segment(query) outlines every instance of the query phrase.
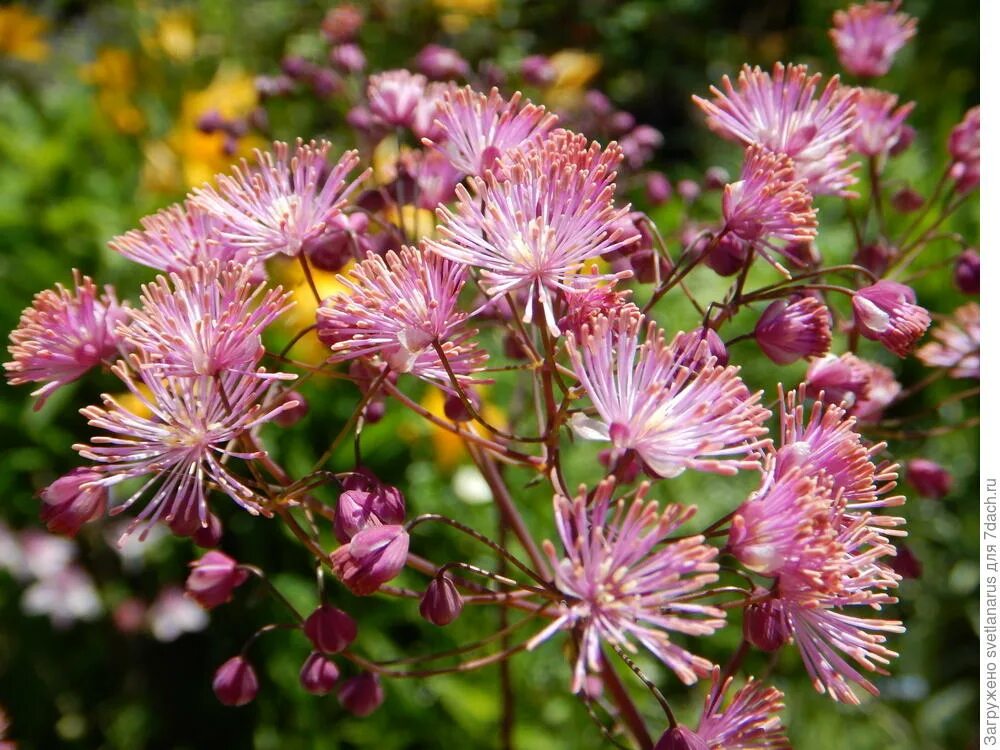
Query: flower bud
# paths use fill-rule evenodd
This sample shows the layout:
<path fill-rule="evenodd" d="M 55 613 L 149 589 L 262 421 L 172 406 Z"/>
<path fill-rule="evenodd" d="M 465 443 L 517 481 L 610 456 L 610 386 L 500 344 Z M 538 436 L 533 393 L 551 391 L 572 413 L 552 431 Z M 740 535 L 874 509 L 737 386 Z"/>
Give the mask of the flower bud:
<path fill-rule="evenodd" d="M 707 169 L 703 178 L 703 185 L 706 190 L 717 190 L 721 189 L 730 182 L 730 176 L 728 171 L 724 168 L 720 166 L 712 166 Z"/>
<path fill-rule="evenodd" d="M 917 557 L 909 546 L 902 544 L 897 544 L 896 549 L 896 555 L 888 560 L 888 562 L 893 571 L 904 578 L 911 579 L 919 579 L 922 575 L 923 570 L 921 561 Z"/>
<path fill-rule="evenodd" d="M 328 62 L 338 70 L 344 73 L 357 73 L 362 71 L 366 68 L 367 61 L 363 51 L 357 44 L 350 43 L 333 46 L 330 50 L 328 57 Z"/>
<path fill-rule="evenodd" d="M 881 342 L 887 349 L 901 357 L 906 357 L 918 339 L 924 334 L 930 323 L 930 316 L 925 309 L 915 304 L 917 297 L 910 287 L 891 281 L 880 281 L 873 285 L 859 290 L 853 296 L 853 305 L 856 327 L 859 333 L 867 338 Z"/>
<path fill-rule="evenodd" d="M 336 665 L 320 653 L 312 652 L 305 661 L 300 671 L 299 679 L 302 686 L 307 692 L 316 695 L 325 695 L 332 690 L 339 676 L 339 671 Z"/>
<path fill-rule="evenodd" d="M 628 262 L 636 280 L 640 283 L 659 283 L 671 273 L 671 265 L 668 259 L 659 254 L 654 248 L 636 250 L 628 256 Z"/>
<path fill-rule="evenodd" d="M 911 125 L 903 123 L 900 127 L 897 140 L 889 149 L 889 155 L 894 157 L 906 151 L 914 141 L 916 136 L 916 131 Z"/>
<path fill-rule="evenodd" d="M 297 391 L 293 390 L 289 390 L 284 392 L 275 405 L 275 407 L 291 403 L 295 405 L 277 415 L 271 420 L 280 426 L 285 428 L 293 426 L 301 420 L 309 412 L 309 407 L 308 403 L 303 395 Z"/>
<path fill-rule="evenodd" d="M 364 22 L 364 16 L 362 11 L 352 4 L 346 3 L 337 5 L 329 9 L 323 19 L 320 26 L 321 33 L 328 42 L 332 44 L 344 43 L 355 39 Z"/>
<path fill-rule="evenodd" d="M 611 134 L 616 137 L 628 132 L 635 128 L 636 122 L 635 116 L 627 111 L 620 110 L 615 112 L 608 118 L 607 127 Z"/>
<path fill-rule="evenodd" d="M 461 397 L 456 394 L 450 394 L 445 398 L 444 407 L 444 413 L 447 418 L 455 422 L 467 422 L 473 418 Z M 472 391 L 465 391 L 466 398 L 472 406 L 478 410 L 479 406 L 479 397 Z"/>
<path fill-rule="evenodd" d="M 100 474 L 88 468 L 78 467 L 56 480 L 40 492 L 42 503 L 40 514 L 41 519 L 51 532 L 74 536 L 84 524 L 102 515 L 105 509 L 108 493 L 105 487 L 96 485 L 84 486 L 102 479 Z"/>
<path fill-rule="evenodd" d="M 780 606 L 774 599 L 764 601 L 751 604 L 744 609 L 743 630 L 744 638 L 750 643 L 762 651 L 771 652 L 778 650 L 788 641 L 789 637 Z"/>
<path fill-rule="evenodd" d="M 673 191 L 669 181 L 665 174 L 661 172 L 654 171 L 647 173 L 645 180 L 645 185 L 646 197 L 649 203 L 654 206 L 658 206 L 670 200 Z"/>
<path fill-rule="evenodd" d="M 677 182 L 677 192 L 686 203 L 690 203 L 696 200 L 701 195 L 701 189 L 697 182 L 689 179 L 685 179 Z"/>
<path fill-rule="evenodd" d="M 953 485 L 953 477 L 946 469 L 935 462 L 922 458 L 916 458 L 909 461 L 907 465 L 906 479 L 921 495 L 935 499 L 939 499 L 949 494 Z"/>
<path fill-rule="evenodd" d="M 353 642 L 357 634 L 357 626 L 354 620 L 345 612 L 329 604 L 322 604 L 308 616 L 303 625 L 304 632 L 318 652 L 333 654 L 341 652 Z"/>
<path fill-rule="evenodd" d="M 830 316 L 825 304 L 812 297 L 804 297 L 796 301 L 777 300 L 767 307 L 755 327 L 754 336 L 765 355 L 778 365 L 787 365 L 799 359 L 821 356 L 827 353 L 831 343 Z"/>
<path fill-rule="evenodd" d="M 896 211 L 903 213 L 911 213 L 924 206 L 925 200 L 920 193 L 909 187 L 905 187 L 896 192 L 891 198 L 891 202 Z"/>
<path fill-rule="evenodd" d="M 549 58 L 543 55 L 531 55 L 524 58 L 521 63 L 520 70 L 521 75 L 528 85 L 543 87 L 551 85 L 555 80 L 557 75 L 557 71 L 550 61 Z"/>
<path fill-rule="evenodd" d="M 316 68 L 315 64 L 298 55 L 288 55 L 281 60 L 280 65 L 283 73 L 294 80 L 307 80 L 312 76 Z"/>
<path fill-rule="evenodd" d="M 695 248 L 695 252 L 709 248 L 702 257 L 703 263 L 721 276 L 730 276 L 742 269 L 746 263 L 750 250 L 750 245 L 732 233 L 728 232 L 712 245 L 712 238 L 703 238 Z"/>
<path fill-rule="evenodd" d="M 344 681 L 338 691 L 338 700 L 345 709 L 356 716 L 363 717 L 369 715 L 377 709 L 383 701 L 384 697 L 379 677 L 375 674 L 370 672 L 365 672 Z"/>
<path fill-rule="evenodd" d="M 423 47 L 414 59 L 415 66 L 418 71 L 433 80 L 447 80 L 467 77 L 469 73 L 469 66 L 466 61 L 456 50 L 432 43 Z"/>
<path fill-rule="evenodd" d="M 220 551 L 212 550 L 190 564 L 191 569 L 185 585 L 186 594 L 206 609 L 211 609 L 230 600 L 234 590 L 246 581 L 249 573 L 239 567 L 236 561 Z"/>
<path fill-rule="evenodd" d="M 258 691 L 258 679 L 252 666 L 243 656 L 235 656 L 228 660 L 217 669 L 213 679 L 212 688 L 218 700 L 223 704 L 229 706 L 242 706 L 254 700 Z"/>
<path fill-rule="evenodd" d="M 829 354 L 810 363 L 805 378 L 807 396 L 818 399 L 822 393 L 824 402 L 835 404 L 845 404 L 848 408 L 867 397 L 869 386 L 869 371 L 864 362 L 850 352 L 840 356 Z"/>
<path fill-rule="evenodd" d="M 980 294 L 980 259 L 978 253 L 973 249 L 966 249 L 957 257 L 954 272 L 955 283 L 959 290 L 966 294 Z"/>
<path fill-rule="evenodd" d="M 217 516 L 210 513 L 207 520 L 207 524 L 198 528 L 191 536 L 192 541 L 198 546 L 204 548 L 212 548 L 217 546 L 221 541 L 223 534 L 223 530 L 221 522 Z"/>
<path fill-rule="evenodd" d="M 854 263 L 863 267 L 870 271 L 876 276 L 882 276 L 898 255 L 898 249 L 879 242 L 867 245 L 857 251 L 853 259 Z"/>
<path fill-rule="evenodd" d="M 660 738 L 654 747 L 654 750 L 712 750 L 707 742 L 688 727 L 679 725 L 667 730 Z"/>
<path fill-rule="evenodd" d="M 431 581 L 422 598 L 419 607 L 420 615 L 427 621 L 439 626 L 445 626 L 456 620 L 463 608 L 463 599 L 450 575 L 445 573 L 437 576 Z"/>
<path fill-rule="evenodd" d="M 345 488 L 338 500 L 334 518 L 334 532 L 336 537 L 342 544 L 348 542 L 359 532 L 374 525 L 389 525 L 402 523 L 405 517 L 405 501 L 401 492 L 395 487 L 383 484 L 373 477 L 367 479 L 364 474 L 356 473 L 343 483 Z"/>
<path fill-rule="evenodd" d="M 396 577 L 405 565 L 408 551 L 409 535 L 401 525 L 372 526 L 355 534 L 348 543 L 341 546 L 332 553 L 331 559 L 334 572 L 355 595 L 368 595 L 377 590 L 379 586 Z"/>

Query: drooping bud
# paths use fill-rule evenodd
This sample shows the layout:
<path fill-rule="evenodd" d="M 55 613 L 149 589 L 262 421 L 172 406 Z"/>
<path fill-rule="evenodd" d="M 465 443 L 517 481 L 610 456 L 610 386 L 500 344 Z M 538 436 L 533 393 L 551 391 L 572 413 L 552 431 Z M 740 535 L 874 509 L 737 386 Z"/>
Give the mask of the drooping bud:
<path fill-rule="evenodd" d="M 108 495 L 106 487 L 97 485 L 85 486 L 100 479 L 100 474 L 88 468 L 78 467 L 58 479 L 40 492 L 42 506 L 40 510 L 40 518 L 51 532 L 74 536 L 84 524 L 102 515 L 105 509 Z"/>
<path fill-rule="evenodd" d="M 774 599 L 750 604 L 744 611 L 743 630 L 744 638 L 758 649 L 765 652 L 773 652 L 780 648 L 788 641 L 789 637 L 780 606 Z"/>
<path fill-rule="evenodd" d="M 293 390 L 288 390 L 283 393 L 274 406 L 280 406 L 286 404 L 294 404 L 291 408 L 281 412 L 274 417 L 272 421 L 282 427 L 289 427 L 293 426 L 301 420 L 309 412 L 309 407 L 308 403 L 303 395 L 297 391 Z"/>
<path fill-rule="evenodd" d="M 462 398 L 456 394 L 450 394 L 446 396 L 444 404 L 444 413 L 447 418 L 456 422 L 466 422 L 473 419 Z M 466 391 L 465 395 L 467 400 L 474 408 L 479 409 L 479 396 L 472 391 Z"/>
<path fill-rule="evenodd" d="M 304 632 L 311 642 L 316 650 L 323 653 L 334 654 L 341 652 L 353 642 L 357 634 L 357 626 L 354 620 L 345 612 L 329 604 L 322 604 L 308 616 L 303 625 Z"/>
<path fill-rule="evenodd" d="M 332 690 L 339 676 L 339 671 L 336 665 L 319 652 L 312 652 L 304 662 L 299 675 L 300 683 L 307 692 L 316 695 L 325 695 Z"/>
<path fill-rule="evenodd" d="M 953 485 L 953 477 L 945 468 L 933 461 L 923 458 L 916 458 L 909 461 L 907 465 L 906 479 L 921 495 L 935 499 L 939 499 L 949 494 Z"/>
<path fill-rule="evenodd" d="M 204 548 L 212 548 L 217 546 L 221 541 L 223 534 L 223 530 L 221 522 L 217 516 L 209 513 L 206 525 L 198 528 L 191 536 L 192 541 L 198 546 Z"/>
<path fill-rule="evenodd" d="M 338 700 L 345 709 L 356 716 L 362 717 L 370 715 L 380 706 L 384 699 L 383 692 L 378 675 L 370 672 L 365 672 L 344 681 L 338 691 Z"/>
<path fill-rule="evenodd" d="M 918 579 L 922 576 L 923 568 L 922 564 L 910 547 L 904 544 L 896 544 L 896 555 L 887 561 L 892 570 L 904 578 L 913 579 Z"/>
<path fill-rule="evenodd" d="M 729 276 L 735 274 L 744 267 L 751 249 L 749 244 L 732 233 L 727 233 L 713 244 L 711 238 L 706 238 L 701 241 L 703 247 L 707 247 L 707 251 L 703 256 L 703 263 L 721 276 Z"/>
<path fill-rule="evenodd" d="M 405 517 L 405 501 L 401 492 L 395 487 L 383 484 L 370 475 L 356 473 L 343 482 L 345 489 L 338 500 L 334 518 L 334 534 L 342 544 L 349 542 L 358 532 L 374 525 L 390 525 L 402 523 Z"/>
<path fill-rule="evenodd" d="M 190 564 L 191 569 L 185 585 L 186 594 L 206 609 L 211 609 L 229 601 L 234 590 L 247 580 L 249 572 L 239 567 L 236 561 L 220 551 L 212 550 Z"/>
<path fill-rule="evenodd" d="M 966 294 L 980 294 L 980 258 L 976 250 L 970 248 L 963 251 L 956 260 L 954 271 L 954 277 L 955 283 L 959 290 Z"/>
<path fill-rule="evenodd" d="M 707 742 L 690 729 L 681 724 L 667 730 L 656 743 L 653 750 L 712 750 Z"/>
<path fill-rule="evenodd" d="M 421 600 L 419 607 L 420 615 L 427 621 L 439 626 L 446 626 L 455 620 L 461 612 L 463 607 L 463 600 L 451 576 L 446 573 L 437 576 L 430 582 Z"/>
<path fill-rule="evenodd" d="M 777 300 L 768 306 L 755 327 L 754 336 L 765 355 L 777 364 L 786 365 L 799 359 L 821 356 L 828 352 L 832 341 L 829 312 L 824 304 L 813 297 L 804 297 L 796 301 Z"/>
<path fill-rule="evenodd" d="M 408 551 L 409 535 L 401 525 L 371 526 L 355 534 L 348 543 L 341 546 L 332 553 L 331 560 L 334 572 L 355 595 L 367 595 L 373 593 L 383 584 L 396 577 L 405 565 Z"/>
<path fill-rule="evenodd" d="M 891 202 L 896 211 L 903 213 L 911 213 L 921 208 L 925 203 L 924 197 L 917 191 L 909 187 L 904 187 L 895 193 L 891 198 Z"/>
<path fill-rule="evenodd" d="M 218 700 L 223 704 L 229 706 L 242 706 L 254 700 L 258 691 L 258 679 L 253 667 L 243 656 L 236 656 L 231 658 L 218 668 L 213 679 L 212 688 Z"/>
<path fill-rule="evenodd" d="M 916 295 L 910 287 L 895 282 L 883 280 L 857 291 L 852 299 L 856 326 L 859 333 L 867 338 L 881 342 L 887 349 L 901 357 L 906 357 L 918 339 L 924 334 L 930 323 L 930 317 L 927 311 L 916 304 Z"/>

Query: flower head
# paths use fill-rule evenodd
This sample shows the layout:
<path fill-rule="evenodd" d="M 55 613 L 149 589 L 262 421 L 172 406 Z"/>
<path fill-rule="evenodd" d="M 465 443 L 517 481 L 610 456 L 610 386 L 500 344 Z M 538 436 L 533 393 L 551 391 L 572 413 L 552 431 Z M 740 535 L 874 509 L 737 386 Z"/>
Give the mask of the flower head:
<path fill-rule="evenodd" d="M 793 160 L 797 176 L 806 180 L 809 191 L 815 194 L 849 195 L 848 187 L 857 180 L 850 174 L 855 167 L 844 164 L 848 156 L 847 138 L 857 125 L 854 115 L 855 102 L 858 95 L 854 90 L 841 90 L 837 76 L 830 79 L 817 99 L 815 94 L 821 78 L 819 74 L 809 76 L 805 65 L 786 66 L 776 62 L 772 74 L 744 65 L 735 88 L 727 76 L 722 79 L 723 91 L 711 86 L 715 99 L 712 103 L 696 96 L 694 100 L 707 115 L 709 126 L 724 136 L 749 145 L 755 143 L 773 152 L 787 155 Z"/>
<path fill-rule="evenodd" d="M 917 20 L 899 11 L 901 0 L 890 2 L 878 2 L 870 0 L 863 5 L 852 5 L 845 11 L 840 9 L 833 14 L 834 27 L 829 32 L 835 46 L 840 64 L 849 72 L 860 77 L 877 77 L 885 75 L 889 70 L 896 53 L 916 34 Z"/>
<path fill-rule="evenodd" d="M 167 278 L 161 275 L 153 283 L 143 286 L 139 309 L 130 311 L 130 322 L 120 328 L 121 335 L 128 344 L 143 354 L 143 364 L 167 374 L 183 376 L 213 375 L 230 371 L 252 374 L 264 351 L 261 336 L 264 329 L 289 307 L 290 294 L 283 293 L 280 287 L 265 292 L 266 283 L 253 287 L 251 268 L 234 263 L 222 268 L 215 262 L 190 267 Z"/>
<path fill-rule="evenodd" d="M 190 266 L 217 260 L 222 266 L 234 259 L 244 263 L 249 259 L 248 254 L 225 239 L 221 233 L 222 221 L 190 200 L 183 205 L 175 204 L 141 220 L 142 229 L 134 229 L 111 240 L 109 246 L 124 257 L 146 266 L 169 272 L 179 272 Z"/>
<path fill-rule="evenodd" d="M 495 87 L 488 95 L 473 91 L 470 86 L 461 88 L 453 87 L 443 96 L 438 113 L 438 123 L 443 133 L 442 139 L 425 140 L 425 144 L 440 150 L 463 174 L 483 176 L 493 165 L 495 161 L 511 149 L 532 137 L 545 135 L 556 124 L 557 117 L 528 101 L 521 107 L 521 95 L 518 91 L 506 102 Z"/>
<path fill-rule="evenodd" d="M 769 245 L 774 239 L 788 242 L 810 242 L 815 238 L 817 223 L 811 195 L 807 189 L 804 180 L 797 179 L 792 161 L 786 156 L 774 153 L 756 144 L 751 144 L 747 149 L 740 181 L 725 186 L 722 202 L 722 210 L 725 221 L 724 231 L 731 232 L 745 241 L 757 245 Z"/>
<path fill-rule="evenodd" d="M 402 525 L 379 525 L 365 528 L 353 536 L 349 542 L 338 547 L 331 555 L 332 569 L 348 589 L 357 595 L 367 595 L 373 593 L 383 584 L 396 577 L 405 565 L 409 546 L 409 535 Z"/>
<path fill-rule="evenodd" d="M 191 570 L 185 584 L 185 593 L 206 609 L 212 609 L 230 600 L 234 590 L 244 583 L 249 576 L 249 572 L 240 566 L 234 559 L 219 551 L 212 550 L 190 564 Z"/>
<path fill-rule="evenodd" d="M 904 121 L 916 104 L 912 102 L 896 107 L 899 97 L 888 92 L 870 88 L 860 89 L 856 107 L 858 126 L 850 135 L 850 141 L 855 150 L 866 156 L 872 157 L 889 153 L 902 137 Z"/>
<path fill-rule="evenodd" d="M 956 378 L 980 378 L 980 309 L 978 303 L 972 302 L 962 306 L 955 310 L 951 320 L 946 321 L 932 330 L 931 335 L 936 340 L 923 346 L 915 354 L 926 366 L 948 368 L 950 376 Z"/>
<path fill-rule="evenodd" d="M 414 112 L 423 95 L 427 82 L 425 76 L 400 69 L 380 73 L 369 78 L 367 94 L 371 113 L 380 122 L 390 127 L 410 127 Z"/>
<path fill-rule="evenodd" d="M 72 291 L 59 284 L 52 290 L 46 290 L 35 295 L 32 306 L 22 312 L 18 326 L 10 335 L 11 346 L 7 347 L 13 361 L 3 363 L 7 378 L 12 385 L 34 382 L 45 384 L 30 394 L 38 398 L 35 408 L 40 408 L 50 394 L 61 386 L 76 380 L 103 361 L 118 354 L 120 341 L 115 328 L 126 315 L 125 308 L 119 304 L 112 287 L 106 286 L 103 295 L 89 278 L 74 270 L 74 287 Z"/>
<path fill-rule="evenodd" d="M 263 451 L 240 452 L 231 445 L 233 441 L 288 407 L 286 403 L 269 410 L 259 404 L 269 383 L 263 378 L 228 371 L 215 376 L 180 377 L 167 375 L 143 365 L 134 355 L 131 362 L 142 384 L 136 383 L 132 368 L 121 362 L 111 368 L 150 416 L 134 413 L 110 396 L 102 395 L 104 407 L 91 406 L 81 410 L 90 425 L 111 434 L 93 438 L 90 445 L 80 444 L 73 446 L 82 456 L 100 464 L 93 469 L 102 475 L 93 485 L 109 487 L 131 478 L 146 477 L 140 488 L 112 512 L 120 512 L 147 494 L 154 483 L 159 483 L 149 502 L 128 530 L 145 521 L 144 536 L 158 519 L 170 523 L 176 516 L 190 514 L 190 503 L 196 508 L 203 527 L 208 521 L 207 495 L 210 485 L 230 496 L 239 505 L 254 515 L 262 512 L 253 490 L 225 464 L 228 459 L 250 460 L 265 455 Z"/>
<path fill-rule="evenodd" d="M 865 337 L 882 343 L 887 349 L 901 357 L 907 356 L 917 341 L 927 329 L 930 323 L 930 317 L 927 311 L 916 304 L 916 296 L 911 288 L 896 282 L 883 280 L 857 291 L 852 299 L 857 329 Z"/>
<path fill-rule="evenodd" d="M 777 364 L 789 364 L 800 358 L 818 357 L 828 353 L 831 343 L 830 314 L 825 305 L 815 297 L 805 296 L 795 301 L 775 300 L 763 313 L 754 330 L 755 338 L 764 353 Z"/>
<path fill-rule="evenodd" d="M 348 277 L 338 277 L 347 291 L 328 298 L 316 313 L 319 338 L 332 349 L 331 361 L 336 362 L 365 357 L 403 373 L 408 372 L 424 379 L 450 386 L 450 377 L 433 344 L 439 344 L 453 373 L 458 379 L 468 381 L 470 374 L 481 368 L 487 355 L 470 340 L 477 331 L 462 328 L 467 316 L 458 309 L 458 298 L 466 276 L 465 267 L 423 249 L 403 248 L 398 254 L 391 250 L 384 258 L 373 254 L 353 268 Z"/>
<path fill-rule="evenodd" d="M 488 295 L 496 298 L 521 289 L 530 294 L 523 319 L 530 323 L 536 303 L 540 307 L 546 324 L 554 336 L 561 334 L 556 321 L 554 294 L 607 280 L 607 276 L 579 273 L 586 261 L 621 248 L 638 238 L 637 233 L 625 237 L 619 224 L 629 207 L 616 209 L 613 202 L 617 166 L 621 159 L 621 150 L 613 143 L 603 150 L 597 142 L 587 145 L 586 137 L 559 129 L 545 139 L 511 151 L 499 164 L 497 170 L 475 180 L 473 197 L 461 184 L 457 190 L 459 205 L 454 213 L 443 205 L 439 210 L 441 239 L 428 242 L 429 249 L 456 262 L 480 268 Z"/>
<path fill-rule="evenodd" d="M 49 485 L 39 493 L 42 501 L 41 518 L 51 532 L 74 536 L 84 524 L 103 514 L 106 506 L 108 490 L 92 483 L 101 476 L 88 467 L 78 467 Z"/>
<path fill-rule="evenodd" d="M 216 186 L 208 185 L 195 189 L 191 201 L 222 221 L 221 236 L 237 248 L 261 259 L 280 253 L 296 256 L 305 241 L 322 233 L 339 213 L 350 193 L 367 176 L 366 172 L 347 185 L 346 178 L 359 162 L 356 151 L 347 151 L 331 169 L 326 158 L 332 145 L 326 141 L 303 144 L 300 140 L 291 151 L 288 144 L 276 141 L 273 154 L 256 151 L 257 165 L 252 168 L 245 160 L 228 175 L 219 175 Z"/>
<path fill-rule="evenodd" d="M 564 553 L 559 555 L 549 540 L 543 545 L 555 571 L 555 585 L 565 597 L 557 618 L 528 643 L 531 649 L 560 629 L 574 629 L 580 636 L 579 655 L 574 669 L 573 692 L 582 689 L 587 672 L 599 669 L 602 643 L 607 642 L 635 652 L 631 639 L 636 639 L 675 672 L 687 685 L 708 674 L 712 664 L 670 641 L 669 630 L 690 635 L 709 635 L 724 624 L 722 611 L 712 606 L 676 601 L 717 580 L 716 550 L 705 544 L 702 536 L 693 536 L 664 544 L 664 540 L 694 513 L 694 509 L 671 504 L 661 512 L 657 503 L 644 501 L 648 485 L 642 485 L 633 501 L 613 500 L 615 481 L 611 476 L 599 485 L 590 504 L 584 487 L 574 500 L 558 495 L 554 499 L 556 523 Z"/>
<path fill-rule="evenodd" d="M 583 439 L 610 440 L 618 452 L 633 450 L 651 471 L 662 477 L 676 476 L 687 468 L 731 474 L 740 469 L 760 468 L 757 453 L 765 443 L 763 423 L 770 415 L 759 403 L 761 393 L 751 394 L 738 375 L 738 368 L 717 366 L 708 353 L 709 343 L 694 338 L 685 346 L 677 339 L 668 345 L 654 323 L 649 324 L 645 341 L 640 343 L 641 316 L 627 311 L 611 317 L 597 317 L 585 329 L 578 343 L 572 334 L 567 346 L 575 372 L 597 411 L 597 418 L 575 418 L 573 428 Z"/>

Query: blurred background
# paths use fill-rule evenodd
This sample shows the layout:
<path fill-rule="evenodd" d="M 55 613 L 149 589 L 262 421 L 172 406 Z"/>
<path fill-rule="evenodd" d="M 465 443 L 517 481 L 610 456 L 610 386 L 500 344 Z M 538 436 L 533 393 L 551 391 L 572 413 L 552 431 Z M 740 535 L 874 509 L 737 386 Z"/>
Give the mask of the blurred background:
<path fill-rule="evenodd" d="M 306 645 L 296 634 L 272 633 L 253 646 L 263 689 L 254 704 L 238 709 L 220 707 L 211 692 L 211 674 L 257 627 L 284 616 L 264 592 L 247 585 L 232 604 L 206 615 L 180 595 L 188 561 L 197 554 L 190 542 L 166 536 L 116 549 L 119 522 L 90 525 L 72 542 L 49 536 L 38 521 L 36 491 L 77 464 L 71 445 L 89 434 L 76 409 L 116 384 L 100 374 L 63 389 L 36 413 L 24 388 L 0 387 L 0 703 L 11 723 L 7 734 L 23 748 L 380 748 L 495 747 L 500 716 L 497 668 L 418 681 L 386 681 L 386 703 L 368 720 L 346 715 L 333 697 L 313 698 L 297 685 Z M 0 5 L 0 312 L 0 330 L 10 331 L 36 291 L 69 281 L 74 267 L 128 295 L 151 276 L 107 250 L 106 242 L 268 140 L 328 136 L 340 149 L 353 145 L 344 97 L 322 89 L 262 100 L 256 78 L 277 76 L 286 58 L 323 59 L 327 48 L 319 27 L 332 3 L 300 0 L 213 0 L 178 2 L 32 2 Z M 663 134 L 652 163 L 674 182 L 701 181 L 711 165 L 738 171 L 740 150 L 709 133 L 689 99 L 744 63 L 801 62 L 830 75 L 839 69 L 827 32 L 837 1 L 646 0 L 559 2 L 544 0 L 356 1 L 365 17 L 359 41 L 371 71 L 406 66 L 431 41 L 456 49 L 484 78 L 518 70 L 526 55 L 548 55 L 558 75 L 526 93 L 547 104 L 586 109 L 586 91 L 601 90 L 616 107 Z M 853 708 L 837 705 L 812 690 L 793 649 L 786 649 L 772 679 L 786 694 L 786 720 L 794 746 L 811 750 L 895 748 L 939 750 L 974 747 L 975 654 L 978 436 L 975 429 L 891 444 L 893 455 L 932 457 L 955 475 L 953 490 L 940 500 L 921 497 L 906 484 L 909 552 L 922 571 L 902 583 L 898 611 L 909 630 L 890 644 L 901 653 L 888 677 L 877 680 L 883 697 Z M 903 10 L 919 19 L 919 31 L 880 86 L 918 103 L 908 122 L 918 131 L 915 143 L 894 165 L 891 178 L 928 194 L 943 169 L 948 132 L 979 96 L 978 4 L 972 0 L 907 0 Z M 456 445 L 392 409 L 365 437 L 366 459 L 383 480 L 401 484 L 413 509 L 448 512 L 483 530 L 495 529 L 495 518 Z M 523 749 L 601 747 L 603 740 L 567 687 L 569 676 L 559 638 L 514 660 L 515 745 Z M 434 629 L 400 604 L 356 606 L 363 647 L 374 656 L 447 649 L 497 627 L 495 612 L 468 612 L 448 629 Z M 222 508 L 227 534 L 222 547 L 238 559 L 276 572 L 275 584 L 305 610 L 315 597 L 308 558 L 277 525 Z M 274 448 L 290 466 L 308 465 L 329 438 L 329 425 L 351 413 L 356 390 L 312 384 L 313 411 L 303 427 Z M 708 518 L 735 507 L 734 482 L 688 473 L 669 485 L 669 499 L 705 504 Z M 840 201 L 820 201 L 820 250 L 834 262 L 852 253 Z M 778 368 L 747 350 L 734 354 L 754 388 L 796 383 L 804 368 Z M 906 405 L 909 412 L 932 411 L 932 424 L 959 423 L 977 410 L 969 401 L 935 409 L 949 384 L 941 383 Z M 963 301 L 946 273 L 917 283 L 922 305 L 948 313 Z M 200 118 L 213 109 L 228 118 L 266 118 L 265 127 L 243 133 L 204 132 Z M 550 504 L 542 487 L 523 491 L 524 512 L 550 537 Z M 698 711 L 705 686 L 687 691 L 649 665 L 686 716 Z M 439 559 L 467 559 L 478 552 L 447 535 L 432 541 Z M 950 226 L 977 244 L 978 200 L 955 215 Z M 722 660 L 740 638 L 733 624 L 707 645 L 707 656 Z M 678 230 L 677 201 L 650 211 L 665 233 Z M 669 332 L 692 322 L 689 309 L 659 316 Z M 592 455 L 570 456 L 583 479 Z M 647 700 L 640 707 L 653 723 L 659 709 Z M 904 365 L 904 379 L 920 377 L 913 362 Z M 691 283 L 727 284 L 707 273 Z M 706 216 L 717 210 L 717 194 L 706 203 Z M 751 673 L 765 663 L 749 659 Z"/>

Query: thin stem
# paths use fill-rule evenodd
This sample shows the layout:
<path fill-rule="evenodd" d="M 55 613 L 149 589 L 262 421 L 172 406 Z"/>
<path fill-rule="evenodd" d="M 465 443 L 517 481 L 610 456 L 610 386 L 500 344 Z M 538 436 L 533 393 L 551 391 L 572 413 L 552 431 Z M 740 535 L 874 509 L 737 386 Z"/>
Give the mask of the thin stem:
<path fill-rule="evenodd" d="M 290 611 L 298 623 L 303 623 L 304 619 L 295 607 L 268 578 L 262 569 L 252 565 L 244 564 L 237 567 L 254 575 L 266 586 L 270 593 Z"/>
<path fill-rule="evenodd" d="M 300 251 L 297 256 L 308 284 L 317 303 L 320 304 L 322 300 L 312 274 L 311 269 L 304 253 Z"/>
<path fill-rule="evenodd" d="M 618 709 L 622 719 L 637 742 L 641 750 L 653 750 L 653 741 L 637 708 L 625 689 L 617 674 L 611 666 L 603 652 L 600 657 L 601 663 L 600 675 L 611 699 Z"/>

